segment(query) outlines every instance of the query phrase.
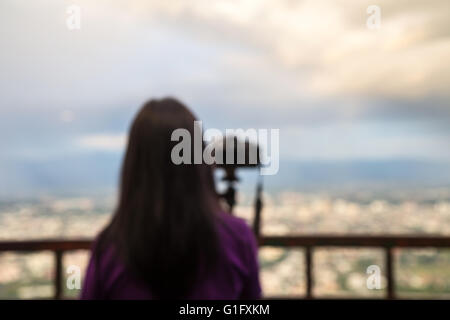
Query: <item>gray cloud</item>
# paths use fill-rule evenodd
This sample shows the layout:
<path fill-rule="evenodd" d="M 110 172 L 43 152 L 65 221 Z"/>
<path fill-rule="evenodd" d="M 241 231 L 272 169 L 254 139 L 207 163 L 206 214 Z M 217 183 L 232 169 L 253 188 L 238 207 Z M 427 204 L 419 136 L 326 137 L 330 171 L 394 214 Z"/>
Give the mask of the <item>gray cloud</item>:
<path fill-rule="evenodd" d="M 9 138 L 0 142 L 4 150 L 15 148 L 31 152 L 47 146 L 60 151 L 72 148 L 70 142 L 87 134 L 116 134 L 125 132 L 136 109 L 150 96 L 174 95 L 185 101 L 209 127 L 272 127 L 286 129 L 285 145 L 295 143 L 297 135 L 307 132 L 310 141 L 302 140 L 311 155 L 352 156 L 385 156 L 398 149 L 401 156 L 433 153 L 434 157 L 441 156 L 440 147 L 449 135 L 450 112 L 448 106 L 449 64 L 445 62 L 450 53 L 449 23 L 444 17 L 449 1 L 435 1 L 432 6 L 426 1 L 378 1 L 382 11 L 382 29 L 376 33 L 365 28 L 367 1 L 150 1 L 93 1 L 80 0 L 76 2 L 83 8 L 82 30 L 71 32 L 65 28 L 66 8 L 72 1 L 41 1 L 2 1 L 0 5 L 0 41 L 3 49 L 0 53 L 0 133 Z M 354 151 L 363 143 L 347 143 L 349 136 L 360 134 L 365 123 L 370 129 L 365 141 L 377 146 L 374 150 Z M 386 127 L 398 128 L 396 140 L 382 148 L 383 141 L 380 137 Z M 408 130 L 431 131 L 435 141 L 427 146 L 427 139 L 408 135 Z M 334 127 L 337 132 L 333 151 L 326 149 L 325 138 Z M 62 123 L 59 115 L 67 110 L 74 113 L 74 122 Z M 348 134 L 338 128 L 349 123 L 355 126 Z M 373 126 L 374 121 L 386 126 Z"/>

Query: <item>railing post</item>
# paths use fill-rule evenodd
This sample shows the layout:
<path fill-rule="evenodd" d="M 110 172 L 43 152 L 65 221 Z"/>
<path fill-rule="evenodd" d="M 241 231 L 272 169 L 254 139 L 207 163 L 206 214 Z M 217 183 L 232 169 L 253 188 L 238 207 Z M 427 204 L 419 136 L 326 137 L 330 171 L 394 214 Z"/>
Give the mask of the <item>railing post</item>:
<path fill-rule="evenodd" d="M 62 271 L 63 271 L 62 261 L 63 251 L 59 250 L 55 250 L 57 251 L 54 251 L 55 257 L 55 271 L 54 292 L 54 300 L 58 300 L 62 299 L 62 289 L 63 275 Z"/>
<path fill-rule="evenodd" d="M 305 253 L 306 273 L 306 298 L 308 299 L 312 299 L 313 277 L 313 269 L 312 250 L 311 246 L 307 246 L 306 248 L 305 246 Z"/>
<path fill-rule="evenodd" d="M 394 278 L 393 261 L 393 254 L 392 250 L 393 250 L 391 246 L 387 246 L 389 247 L 385 247 L 385 265 L 386 271 L 387 289 L 386 296 L 387 294 L 387 299 L 395 299 L 395 282 Z"/>

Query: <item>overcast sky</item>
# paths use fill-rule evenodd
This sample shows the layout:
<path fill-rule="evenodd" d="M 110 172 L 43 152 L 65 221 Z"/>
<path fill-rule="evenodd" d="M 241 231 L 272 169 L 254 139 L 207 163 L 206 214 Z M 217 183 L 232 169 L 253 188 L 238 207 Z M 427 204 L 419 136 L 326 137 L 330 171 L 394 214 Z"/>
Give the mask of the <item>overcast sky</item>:
<path fill-rule="evenodd" d="M 446 0 L 376 0 L 381 12 L 381 29 L 368 30 L 366 8 L 374 1 L 355 0 L 311 1 L 277 0 L 165 1 L 1 0 L 0 8 L 0 160 L 5 163 L 22 159 L 42 159 L 94 152 L 122 152 L 129 121 L 147 98 L 173 95 L 191 107 L 207 127 L 228 128 L 279 128 L 282 159 L 308 159 L 337 160 L 410 158 L 450 161 L 450 60 L 450 2 Z M 81 30 L 70 30 L 66 27 L 67 7 L 73 4 L 81 6 Z"/>

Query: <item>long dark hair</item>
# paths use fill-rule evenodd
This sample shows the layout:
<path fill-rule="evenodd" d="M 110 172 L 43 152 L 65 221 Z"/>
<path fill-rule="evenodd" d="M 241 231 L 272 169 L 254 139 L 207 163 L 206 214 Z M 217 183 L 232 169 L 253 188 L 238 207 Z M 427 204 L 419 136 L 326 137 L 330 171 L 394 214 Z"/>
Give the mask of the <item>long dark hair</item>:
<path fill-rule="evenodd" d="M 148 285 L 152 293 L 158 298 L 182 298 L 188 293 L 198 276 L 200 262 L 204 270 L 210 270 L 215 265 L 218 243 L 215 230 L 216 222 L 215 215 L 219 208 L 218 199 L 215 191 L 211 167 L 205 164 L 186 164 L 176 165 L 171 160 L 171 149 L 179 142 L 171 141 L 171 134 L 175 129 L 182 128 L 188 130 L 193 138 L 195 116 L 182 104 L 171 97 L 160 100 L 151 100 L 144 105 L 135 118 L 130 131 L 127 149 L 122 167 L 119 202 L 112 220 L 99 237 L 99 248 L 104 247 L 105 243 L 114 245 L 131 272 Z"/>

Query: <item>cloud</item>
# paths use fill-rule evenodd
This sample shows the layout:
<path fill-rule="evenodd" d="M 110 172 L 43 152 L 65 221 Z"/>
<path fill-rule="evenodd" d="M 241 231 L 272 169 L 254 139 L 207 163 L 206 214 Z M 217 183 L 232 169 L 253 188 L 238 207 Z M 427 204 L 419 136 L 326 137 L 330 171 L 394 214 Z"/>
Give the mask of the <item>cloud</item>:
<path fill-rule="evenodd" d="M 119 152 L 124 150 L 127 142 L 127 134 L 91 134 L 93 135 L 88 135 L 78 138 L 76 143 L 79 147 L 92 150 L 99 151 L 106 151 Z"/>
<path fill-rule="evenodd" d="M 280 149 L 283 153 L 281 158 L 309 160 L 317 159 L 328 160 L 332 159 L 336 161 L 356 159 L 413 159 L 440 161 L 446 162 L 450 161 L 450 151 L 448 147 L 448 136 L 437 134 L 432 131 L 427 131 L 411 124 L 403 124 L 396 123 L 392 124 L 381 122 L 370 122 L 354 123 L 350 122 L 316 127 L 289 127 L 280 132 L 281 140 Z"/>
<path fill-rule="evenodd" d="M 46 104 L 64 108 L 75 108 L 95 104 L 99 107 L 120 101 L 137 101 L 155 94 L 174 94 L 198 103 L 223 100 L 230 102 L 237 101 L 252 111 L 252 106 L 265 104 L 274 108 L 307 109 L 320 108 L 321 99 L 338 99 L 336 105 L 348 99 L 400 99 L 411 101 L 437 96 L 449 100 L 450 64 L 444 62 L 450 54 L 450 25 L 445 14 L 450 7 L 447 0 L 435 0 L 432 7 L 426 0 L 396 1 L 381 0 L 377 2 L 381 9 L 381 30 L 372 32 L 366 28 L 367 8 L 372 3 L 365 0 L 328 1 L 322 0 L 292 1 L 288 0 L 144 1 L 95 1 L 78 0 L 77 4 L 82 8 L 82 29 L 78 32 L 70 32 L 65 28 L 66 8 L 72 2 L 64 0 L 44 11 L 39 7 L 48 0 L 25 5 L 11 1 L 3 2 L 4 10 L 0 10 L 1 42 L 5 50 L 0 53 L 2 73 L 0 77 L 2 107 L 17 104 L 31 106 Z M 346 113 L 345 104 L 335 107 Z M 359 103 L 359 109 L 367 108 L 365 103 Z M 25 87 L 28 95 L 22 94 Z"/>
<path fill-rule="evenodd" d="M 374 3 L 363 0 L 311 0 L 299 1 L 277 0 L 228 0 L 114 1 L 76 1 L 82 8 L 82 30 L 69 32 L 65 26 L 66 7 L 74 2 L 41 0 L 28 3 L 4 0 L 0 5 L 0 70 L 0 132 L 9 138 L 0 142 L 4 154 L 18 148 L 21 153 L 49 153 L 48 148 L 64 154 L 74 145 L 83 150 L 101 150 L 115 152 L 123 150 L 125 137 L 102 132 L 124 132 L 136 110 L 147 98 L 174 95 L 189 105 L 208 127 L 227 128 L 281 128 L 281 138 L 296 143 L 297 133 L 282 130 L 291 127 L 308 132 L 309 154 L 333 157 L 433 154 L 440 157 L 442 142 L 449 138 L 450 111 L 448 94 L 450 67 L 448 63 L 450 31 L 447 16 L 449 1 L 435 0 L 432 6 L 425 0 L 376 1 L 381 9 L 382 26 L 378 32 L 366 29 L 367 6 Z M 362 126 L 375 120 L 393 127 L 409 122 L 414 123 L 402 132 L 395 145 L 380 139 L 384 128 L 371 126 L 361 143 L 347 143 L 349 136 L 343 133 L 329 151 L 322 127 L 329 127 L 329 135 L 339 134 L 339 124 L 349 122 Z M 421 131 L 423 127 L 431 128 L 438 142 L 414 136 L 410 132 Z M 303 155 L 303 150 L 291 147 L 297 154 Z M 354 129 L 355 136 L 362 131 Z"/>
<path fill-rule="evenodd" d="M 298 73 L 297 82 L 298 87 L 305 88 L 315 94 L 379 96 L 413 98 L 436 94 L 448 96 L 448 87 L 450 83 L 450 65 L 443 62 L 450 54 L 450 24 L 445 13 L 450 11 L 450 2 L 443 0 L 433 1 L 433 6 L 426 0 L 398 1 L 381 0 L 376 3 L 381 8 L 381 29 L 373 32 L 366 27 L 367 8 L 372 2 L 357 0 L 335 1 L 318 0 L 294 1 L 253 1 L 249 0 L 189 1 L 176 0 L 167 2 L 155 1 L 129 5 L 136 9 L 140 8 L 142 16 L 165 19 L 191 29 L 204 36 L 212 38 L 218 37 L 224 41 L 238 43 L 265 51 L 280 68 L 296 69 Z"/>

